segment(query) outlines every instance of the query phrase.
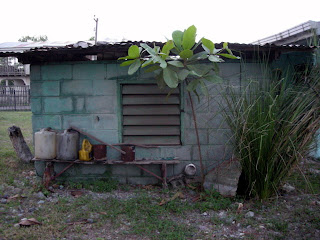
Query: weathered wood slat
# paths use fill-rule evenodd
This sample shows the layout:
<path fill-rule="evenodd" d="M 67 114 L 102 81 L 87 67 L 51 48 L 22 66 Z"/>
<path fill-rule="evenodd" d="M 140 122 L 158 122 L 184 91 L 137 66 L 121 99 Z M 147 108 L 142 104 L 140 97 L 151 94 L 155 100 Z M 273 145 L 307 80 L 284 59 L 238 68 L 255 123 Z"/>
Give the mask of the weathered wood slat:
<path fill-rule="evenodd" d="M 163 125 L 180 126 L 180 117 L 179 115 L 175 115 L 173 116 L 123 116 L 123 124 L 124 126 L 129 125 Z"/>
<path fill-rule="evenodd" d="M 180 110 L 179 105 L 130 105 L 128 106 L 123 106 L 123 115 L 176 115 L 180 114 Z"/>
<path fill-rule="evenodd" d="M 148 136 L 155 135 L 169 135 L 167 136 L 174 135 L 179 136 L 180 134 L 180 126 L 124 126 L 123 129 L 123 134 L 124 136 L 137 135 L 143 136 L 150 135 Z"/>
<path fill-rule="evenodd" d="M 166 95 L 123 95 L 122 104 L 125 105 L 136 105 L 141 104 L 145 105 L 154 104 L 179 104 L 180 102 L 179 96 L 177 95 L 170 95 L 170 97 L 166 98 Z"/>
<path fill-rule="evenodd" d="M 171 89 L 167 87 L 161 90 L 159 88 L 156 84 L 126 84 L 128 85 L 123 85 L 122 89 L 122 93 L 125 94 L 165 94 L 165 95 L 169 93 Z M 179 93 L 179 89 L 177 88 L 171 93 L 175 93 L 177 94 Z"/>
<path fill-rule="evenodd" d="M 129 142 L 133 142 L 141 144 L 145 144 L 166 145 L 179 145 L 180 143 L 180 137 L 178 136 L 123 136 L 123 141 L 124 143 Z"/>

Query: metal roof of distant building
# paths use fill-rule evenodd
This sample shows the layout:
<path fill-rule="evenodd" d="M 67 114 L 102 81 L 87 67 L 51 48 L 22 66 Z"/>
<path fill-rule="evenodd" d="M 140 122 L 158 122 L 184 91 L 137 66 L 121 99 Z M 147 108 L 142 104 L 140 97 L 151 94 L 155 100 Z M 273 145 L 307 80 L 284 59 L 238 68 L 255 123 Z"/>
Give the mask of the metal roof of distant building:
<path fill-rule="evenodd" d="M 320 34 L 320 20 L 319 22 L 313 21 L 308 21 L 306 22 L 298 25 L 292 28 L 286 30 L 277 34 L 252 42 L 252 44 L 262 45 L 267 44 L 272 44 L 272 43 L 280 46 L 286 44 L 293 44 L 311 37 L 315 34 L 319 36 Z"/>

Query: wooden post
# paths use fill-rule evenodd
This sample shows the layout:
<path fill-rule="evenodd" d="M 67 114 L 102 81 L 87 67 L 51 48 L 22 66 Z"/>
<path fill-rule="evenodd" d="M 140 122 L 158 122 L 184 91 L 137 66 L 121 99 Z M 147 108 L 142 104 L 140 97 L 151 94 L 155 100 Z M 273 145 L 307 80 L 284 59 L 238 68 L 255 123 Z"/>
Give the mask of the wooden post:
<path fill-rule="evenodd" d="M 15 126 L 13 126 L 8 128 L 8 133 L 13 146 L 17 155 L 19 159 L 26 163 L 29 163 L 33 158 L 33 156 L 28 146 L 25 141 L 22 133 L 20 128 Z"/>

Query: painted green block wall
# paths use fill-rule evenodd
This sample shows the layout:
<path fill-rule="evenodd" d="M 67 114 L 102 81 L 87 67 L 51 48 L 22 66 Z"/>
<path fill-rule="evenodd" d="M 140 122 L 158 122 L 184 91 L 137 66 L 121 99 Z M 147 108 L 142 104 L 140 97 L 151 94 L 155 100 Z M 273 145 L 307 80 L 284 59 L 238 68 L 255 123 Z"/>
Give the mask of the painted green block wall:
<path fill-rule="evenodd" d="M 114 62 L 100 61 L 96 62 L 82 62 L 35 65 L 31 66 L 31 87 L 32 91 L 31 104 L 33 115 L 33 131 L 35 132 L 45 127 L 51 127 L 57 130 L 62 130 L 74 125 L 111 144 L 121 142 L 121 109 L 119 99 L 119 87 L 121 83 L 152 81 L 152 75 L 146 74 L 127 76 L 127 68 L 122 68 Z M 224 104 L 222 94 L 230 88 L 239 90 L 246 85 L 246 79 L 253 78 L 260 79 L 262 75 L 259 65 L 253 63 L 242 66 L 238 63 L 222 63 L 220 67 L 221 76 L 225 79 L 224 83 L 218 85 L 214 84 L 209 85 L 209 97 L 202 96 L 199 102 L 194 95 L 193 98 L 197 116 L 204 163 L 207 170 L 232 156 L 232 150 L 230 144 L 230 131 L 220 113 L 219 107 Z M 181 163 L 174 166 L 168 166 L 168 176 L 176 175 L 182 172 L 186 164 L 193 163 L 199 168 L 199 155 L 192 118 L 191 106 L 188 94 L 184 93 L 181 99 L 181 106 L 183 110 L 181 114 L 181 146 L 165 146 L 157 148 L 136 148 L 136 159 L 164 159 L 174 157 L 179 157 Z M 63 174 L 63 178 L 82 178 L 103 177 L 110 174 L 122 183 L 139 184 L 148 184 L 157 182 L 156 178 L 134 166 L 92 166 L 80 165 Z M 120 159 L 120 154 L 116 151 L 108 148 L 107 153 L 109 159 Z M 44 164 L 37 163 L 36 168 L 39 175 L 43 173 Z M 148 166 L 149 170 L 160 174 L 159 166 Z M 56 171 L 63 168 L 63 164 L 56 166 Z"/>

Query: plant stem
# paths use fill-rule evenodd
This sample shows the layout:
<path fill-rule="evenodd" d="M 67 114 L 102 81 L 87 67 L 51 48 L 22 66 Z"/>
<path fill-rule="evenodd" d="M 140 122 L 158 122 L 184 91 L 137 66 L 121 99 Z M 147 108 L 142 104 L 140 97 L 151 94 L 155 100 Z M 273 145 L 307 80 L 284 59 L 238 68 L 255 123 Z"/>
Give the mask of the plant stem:
<path fill-rule="evenodd" d="M 204 172 L 204 168 L 202 160 L 201 147 L 199 137 L 198 129 L 197 124 L 197 120 L 196 115 L 194 110 L 193 101 L 190 93 L 188 90 L 188 93 L 190 101 L 193 117 L 194 123 L 196 134 L 198 148 L 199 154 L 200 165 L 201 183 L 201 190 L 205 189 L 204 188 L 204 176 L 205 178 Z"/>

